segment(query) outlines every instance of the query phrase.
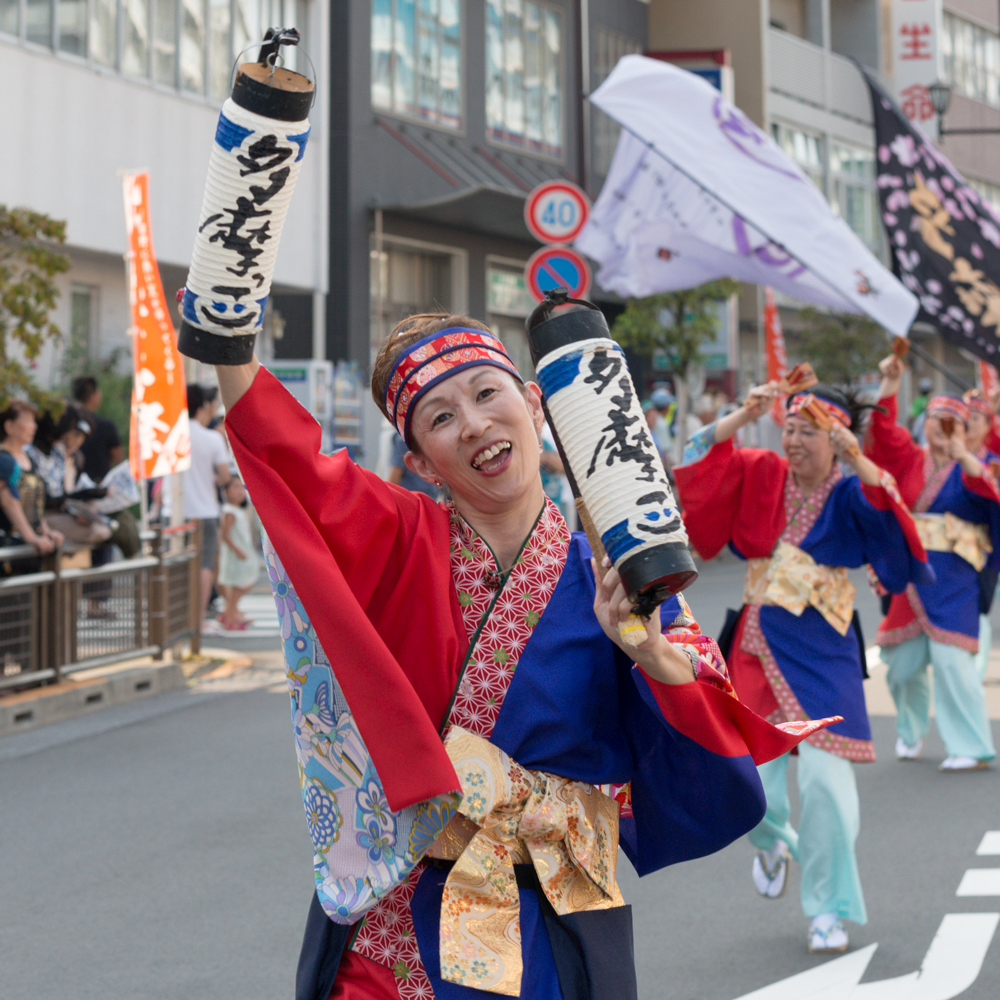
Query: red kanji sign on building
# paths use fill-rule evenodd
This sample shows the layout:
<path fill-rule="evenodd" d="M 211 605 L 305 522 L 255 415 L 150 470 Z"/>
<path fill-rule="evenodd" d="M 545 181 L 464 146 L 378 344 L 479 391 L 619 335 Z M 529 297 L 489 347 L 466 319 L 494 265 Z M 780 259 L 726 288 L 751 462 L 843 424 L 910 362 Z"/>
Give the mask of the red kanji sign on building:
<path fill-rule="evenodd" d="M 899 31 L 904 40 L 900 54 L 900 60 L 929 60 L 933 58 L 933 54 L 929 41 L 933 34 L 930 23 L 911 23 L 901 25 Z"/>

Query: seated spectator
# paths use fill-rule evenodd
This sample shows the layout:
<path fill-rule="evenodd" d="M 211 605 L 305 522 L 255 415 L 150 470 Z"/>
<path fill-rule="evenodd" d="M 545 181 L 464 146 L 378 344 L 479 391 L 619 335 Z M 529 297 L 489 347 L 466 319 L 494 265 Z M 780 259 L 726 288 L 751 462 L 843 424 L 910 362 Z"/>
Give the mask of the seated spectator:
<path fill-rule="evenodd" d="M 37 425 L 35 408 L 25 401 L 13 400 L 0 413 L 0 522 L 0 528 L 14 542 L 20 541 L 32 545 L 42 556 L 56 550 L 63 543 L 63 536 L 44 522 L 44 485 L 35 465 L 26 450 L 35 435 Z M 19 569 L 17 563 L 11 563 L 14 572 Z"/>
<path fill-rule="evenodd" d="M 94 376 L 84 375 L 74 379 L 72 383 L 73 396 L 83 413 L 84 418 L 93 428 L 92 432 L 80 447 L 79 452 L 83 459 L 82 472 L 86 473 L 95 484 L 101 484 L 110 470 L 124 460 L 124 449 L 114 422 L 96 413 L 102 402 L 102 392 Z M 112 562 L 113 545 L 117 545 L 126 559 L 132 558 L 138 554 L 141 548 L 138 526 L 130 510 L 124 509 L 115 514 L 114 519 L 118 524 L 109 543 L 94 549 L 91 556 L 92 566 L 97 567 Z"/>
<path fill-rule="evenodd" d="M 25 451 L 35 464 L 44 484 L 46 513 L 45 520 L 49 527 L 60 532 L 66 541 L 69 552 L 101 545 L 110 539 L 112 530 L 107 521 L 95 512 L 91 518 L 81 506 L 74 512 L 67 510 L 67 502 L 75 491 L 78 472 L 75 455 L 91 432 L 91 426 L 79 408 L 71 405 L 66 407 L 60 418 L 55 420 L 48 414 L 43 415 L 37 426 L 33 443 L 25 445 Z"/>

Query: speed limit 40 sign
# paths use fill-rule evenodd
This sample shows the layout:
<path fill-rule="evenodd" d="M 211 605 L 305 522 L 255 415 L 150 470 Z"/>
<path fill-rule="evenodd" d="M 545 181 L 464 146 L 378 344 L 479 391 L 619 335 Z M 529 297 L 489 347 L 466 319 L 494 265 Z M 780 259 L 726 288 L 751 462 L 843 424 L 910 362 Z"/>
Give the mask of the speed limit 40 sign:
<path fill-rule="evenodd" d="M 583 228 L 589 215 L 590 203 L 584 191 L 573 183 L 561 180 L 546 182 L 535 188 L 526 198 L 524 212 L 525 222 L 531 234 L 543 244 L 570 244 Z"/>

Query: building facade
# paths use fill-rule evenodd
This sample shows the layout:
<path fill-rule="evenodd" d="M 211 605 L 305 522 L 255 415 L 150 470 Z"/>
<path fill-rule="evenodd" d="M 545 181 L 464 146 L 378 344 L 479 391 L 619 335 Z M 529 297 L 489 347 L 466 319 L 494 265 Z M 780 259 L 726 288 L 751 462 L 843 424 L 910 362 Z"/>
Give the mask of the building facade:
<path fill-rule="evenodd" d="M 728 49 L 732 61 L 736 104 L 772 136 L 818 185 L 834 208 L 883 262 L 890 264 L 875 186 L 875 148 L 869 92 L 856 63 L 876 71 L 894 93 L 892 0 L 650 0 L 648 40 L 651 49 Z M 1000 127 L 1000 45 L 997 4 L 990 0 L 943 0 L 931 29 L 938 33 L 937 75 L 953 87 L 953 99 L 945 121 L 945 128 Z M 1000 135 L 944 136 L 939 146 L 965 178 L 1000 209 Z M 759 346 L 761 301 L 759 289 L 745 288 L 740 297 L 740 367 L 743 382 L 760 377 L 762 360 Z M 972 361 L 929 329 L 917 326 L 912 333 L 937 359 L 971 381 Z M 794 303 L 782 302 L 782 320 L 793 336 L 796 323 Z M 946 388 L 942 375 L 914 361 L 914 374 L 933 376 L 938 390 Z M 924 125 L 936 135 L 932 120 Z"/>
<path fill-rule="evenodd" d="M 230 88 L 231 71 L 238 53 L 260 39 L 267 25 L 297 24 L 303 32 L 302 51 L 289 56 L 306 68 L 309 55 L 321 79 L 325 77 L 329 33 L 327 3 L 285 0 L 0 0 L 0 53 L 5 69 L 4 122 L 8 137 L 0 150 L 0 204 L 30 208 L 66 221 L 70 270 L 59 279 L 61 293 L 52 316 L 66 336 L 60 348 L 47 351 L 36 372 L 40 382 L 58 386 L 65 376 L 63 361 L 68 350 L 97 364 L 117 353 L 124 371 L 131 365 L 130 314 L 123 256 L 126 242 L 120 171 L 138 169 L 149 171 L 153 239 L 168 301 L 184 283 L 202 201 L 208 161 L 219 109 Z M 312 135 L 285 230 L 274 281 L 269 333 L 301 327 L 316 337 L 315 351 L 322 357 L 327 248 L 328 90 L 321 87 L 312 114 Z M 195 369 L 194 378 L 211 375 Z"/>
<path fill-rule="evenodd" d="M 636 0 L 476 0 L 371 0 L 331 5 L 331 41 L 329 255 L 326 350 L 329 357 L 354 359 L 366 368 L 397 320 L 415 311 L 447 310 L 486 319 L 504 339 L 519 365 L 531 371 L 523 323 L 534 304 L 525 289 L 522 271 L 537 246 L 522 220 L 525 195 L 541 181 L 565 177 L 597 193 L 616 138 L 613 124 L 592 115 L 580 95 L 605 76 L 620 55 L 645 48 L 648 6 Z M 366 462 L 373 457 L 381 419 L 371 405 L 366 414 Z"/>

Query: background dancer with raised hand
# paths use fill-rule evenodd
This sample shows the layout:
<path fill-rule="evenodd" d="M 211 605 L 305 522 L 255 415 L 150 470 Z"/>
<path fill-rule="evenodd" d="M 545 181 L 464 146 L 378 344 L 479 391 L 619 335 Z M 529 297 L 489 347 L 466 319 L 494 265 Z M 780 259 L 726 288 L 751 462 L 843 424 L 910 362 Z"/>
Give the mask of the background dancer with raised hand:
<path fill-rule="evenodd" d="M 968 427 L 966 433 L 966 447 L 983 465 L 996 486 L 1000 474 L 1000 455 L 992 450 L 989 441 L 993 436 L 994 410 L 982 390 L 973 388 L 962 395 L 969 410 Z M 984 567 L 979 573 L 979 649 L 976 655 L 976 663 L 980 678 L 984 678 L 988 667 L 990 650 L 992 645 L 992 629 L 989 617 L 997 586 L 998 571 Z"/>
<path fill-rule="evenodd" d="M 873 411 L 865 452 L 895 475 L 903 499 L 914 512 L 920 536 L 936 575 L 936 583 L 915 582 L 894 598 L 877 634 L 883 660 L 889 665 L 888 683 L 897 707 L 897 758 L 911 761 L 921 756 L 929 723 L 930 689 L 926 668 L 934 666 L 935 720 L 948 754 L 941 766 L 942 771 L 967 771 L 985 768 L 995 753 L 976 656 L 979 645 L 980 570 L 1000 570 L 1000 495 L 983 465 L 967 447 L 968 408 L 962 399 L 941 395 L 932 397 L 927 406 L 926 449 L 914 444 L 906 430 L 897 424 L 897 393 L 905 366 L 894 354 L 881 361 L 880 410 Z"/>
<path fill-rule="evenodd" d="M 790 855 L 802 865 L 801 903 L 809 921 L 808 946 L 811 952 L 841 952 L 849 946 L 844 920 L 865 924 L 867 917 L 855 851 L 860 824 L 859 802 L 852 763 L 875 760 L 863 689 L 864 645 L 853 604 L 855 590 L 844 569 L 873 563 L 886 588 L 901 592 L 911 580 L 932 580 L 913 522 L 890 477 L 862 454 L 849 428 L 857 422 L 857 409 L 838 389 L 820 385 L 789 397 L 782 441 L 787 458 L 766 450 L 733 447 L 734 432 L 769 411 L 779 383 L 753 388 L 742 408 L 706 427 L 688 444 L 683 465 L 674 469 L 690 542 L 704 559 L 713 558 L 726 545 L 747 562 L 744 608 L 731 614 L 721 640 L 740 701 L 770 721 L 801 721 L 839 714 L 843 721 L 811 736 L 799 748 L 798 775 L 802 811 L 797 832 L 790 823 L 786 755 L 759 766 L 767 798 L 767 815 L 749 835 L 758 852 L 752 867 L 753 884 L 766 899 L 784 894 Z M 837 459 L 850 465 L 857 475 L 845 478 Z"/>

